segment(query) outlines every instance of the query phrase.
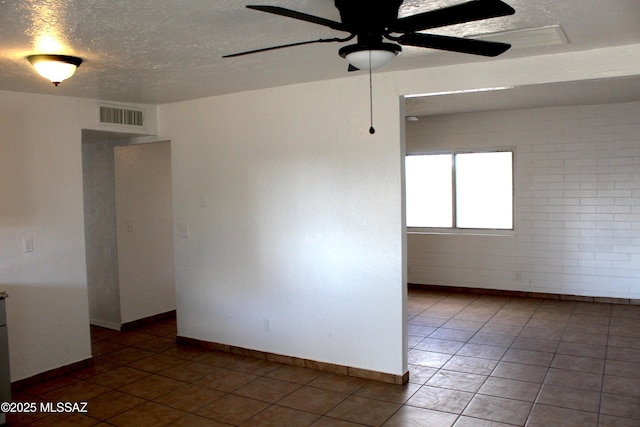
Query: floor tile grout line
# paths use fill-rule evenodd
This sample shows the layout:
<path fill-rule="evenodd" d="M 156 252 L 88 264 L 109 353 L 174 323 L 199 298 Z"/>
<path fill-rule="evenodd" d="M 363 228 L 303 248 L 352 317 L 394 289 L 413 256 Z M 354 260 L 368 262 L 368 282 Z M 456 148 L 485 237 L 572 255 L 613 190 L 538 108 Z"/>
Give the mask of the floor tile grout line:
<path fill-rule="evenodd" d="M 259 376 L 248 383 L 243 385 L 232 391 L 227 393 L 236 396 L 256 400 L 264 403 L 268 403 L 269 405 L 261 411 L 251 417 L 242 423 L 245 423 L 249 421 L 270 408 L 274 406 L 283 406 L 278 404 L 278 403 L 294 393 L 307 384 L 301 384 L 294 383 L 300 386 L 274 402 L 269 402 L 254 398 L 237 394 L 235 392 L 246 386 L 251 384 L 257 381 L 261 378 L 267 378 L 274 379 L 270 377 Z M 294 407 L 290 409 L 295 409 Z M 326 415 L 323 414 L 319 416 Z"/>
<path fill-rule="evenodd" d="M 302 387 L 309 384 L 301 384 L 279 379 L 274 378 L 261 374 L 251 374 L 257 377 L 248 383 L 244 384 L 233 390 L 228 392 L 223 392 L 227 395 L 234 395 L 240 397 L 256 400 L 270 405 L 264 409 L 247 420 L 245 422 L 249 421 L 261 413 L 274 406 L 279 406 L 286 407 L 278 404 L 278 402 L 284 399 Z M 241 395 L 234 393 L 241 388 L 254 382 L 262 378 L 273 379 L 277 380 L 287 382 L 291 384 L 295 384 L 300 386 L 282 398 L 275 402 L 271 402 L 265 401 L 251 397 Z M 319 415 L 320 417 L 325 416 L 334 409 L 342 403 L 352 396 L 356 396 L 356 392 L 362 388 L 366 384 L 363 384 L 355 390 L 347 395 L 347 396 L 323 414 Z M 227 368 L 224 368 L 231 370 L 235 372 L 244 372 L 242 371 Z M 162 372 L 153 373 L 153 374 L 162 376 Z M 276 368 L 268 372 L 276 370 Z M 308 412 L 315 415 L 318 414 Z M 153 401 L 153 399 L 147 401 Z M 189 384 L 188 382 L 184 385 Z M 131 369 L 136 369 L 135 367 Z M 165 378 L 170 378 L 169 376 Z M 156 396 L 157 398 L 161 396 Z M 290 409 L 295 409 L 294 407 Z M 307 412 L 306 410 L 302 412 Z M 385 402 L 387 401 L 382 400 Z M 134 363 L 135 362 L 129 362 Z M 147 356 L 150 357 L 152 356 Z M 138 397 L 140 396 L 135 396 Z"/>
<path fill-rule="evenodd" d="M 234 390 L 230 392 L 222 392 L 225 394 L 214 400 L 214 401 L 219 399 L 226 395 L 235 395 L 240 397 L 249 398 L 246 396 L 242 396 L 234 394 L 234 391 L 235 391 L 241 388 L 245 385 L 247 385 L 259 379 L 260 378 L 270 378 L 268 377 L 267 377 L 256 375 L 256 378 L 250 382 L 241 386 Z M 158 404 L 160 403 L 155 402 L 155 399 L 168 394 L 172 392 L 171 391 L 164 393 L 161 395 L 157 396 L 153 399 L 144 399 L 145 402 L 152 402 Z M 258 412 L 260 413 L 265 412 L 263 411 L 275 405 L 276 403 L 269 402 L 265 402 L 260 400 L 257 400 L 264 403 L 269 403 L 269 406 L 262 411 Z M 126 392 L 116 389 L 116 390 L 132 396 L 140 398 L 140 396 L 136 396 Z M 166 378 L 171 378 L 169 377 L 164 376 L 159 372 L 157 373 L 153 373 L 150 375 L 157 375 L 162 376 Z M 182 386 L 185 387 L 190 384 L 194 383 L 181 381 L 182 382 L 186 383 Z M 245 422 L 258 415 L 259 414 L 256 414 L 247 420 Z M 141 403 L 138 405 L 136 405 L 136 407 L 140 406 L 145 403 Z M 112 419 L 119 415 L 114 416 L 108 419 Z M 186 358 L 184 363 L 185 363 L 189 360 L 187 359 Z M 129 363 L 133 363 L 136 361 L 131 361 L 133 362 L 129 362 Z M 126 366 L 129 364 L 124 364 L 126 365 L 122 365 L 122 366 Z M 153 356 L 148 356 L 144 358 L 151 357 Z M 186 413 L 185 417 L 186 416 L 190 413 Z M 166 406 L 170 407 L 171 406 L 165 405 L 162 406 Z M 142 378 L 143 379 L 148 377 L 149 376 Z M 131 369 L 135 369 L 137 368 L 133 368 Z M 143 371 L 141 372 L 145 372 L 147 371 Z M 237 371 L 235 372 L 239 372 L 241 371 Z M 206 404 L 202 406 L 206 406 Z M 133 344 L 132 346 L 129 347 L 133 347 Z M 172 408 L 175 409 L 177 408 Z"/>
<path fill-rule="evenodd" d="M 473 397 L 467 403 L 460 413 L 461 414 L 456 414 L 456 420 L 451 424 L 453 425 L 458 422 L 464 412 L 477 393 L 474 393 Z M 432 377 L 438 374 L 443 368 L 459 350 L 459 348 L 455 353 L 451 354 L 449 358 L 440 366 L 432 376 Z M 431 333 L 424 338 L 421 342 L 430 337 L 434 333 L 441 328 L 450 320 L 456 315 L 454 314 L 448 318 L 448 320 L 444 322 Z M 428 380 L 418 388 L 414 394 L 414 395 L 421 389 L 426 386 L 429 380 Z M 475 334 L 475 333 L 465 341 L 465 345 Z M 456 314 L 460 313 L 464 309 L 461 309 L 456 312 Z M 469 303 L 464 307 L 468 307 L 471 303 Z M 426 309 L 421 312 L 427 311 L 429 309 Z M 477 298 L 473 300 L 474 302 Z M 434 306 L 428 307 L 430 308 Z M 483 325 L 487 323 L 485 322 Z M 462 348 L 463 346 L 459 347 Z"/>
<path fill-rule="evenodd" d="M 461 414 L 457 414 L 456 422 L 461 418 L 466 410 L 474 399 L 479 393 L 479 391 L 489 378 L 498 365 L 500 360 L 505 356 L 503 355 L 496 364 L 489 375 L 487 375 L 485 380 L 484 380 L 482 385 L 473 393 L 473 397 L 467 403 L 460 413 Z M 472 338 L 498 314 L 504 306 L 508 304 L 512 299 L 510 296 L 494 313 L 490 318 L 483 322 L 483 326 L 477 329 L 465 342 L 466 345 Z M 464 347 L 464 345 L 459 349 L 446 360 L 448 361 L 444 363 L 441 367 L 437 369 L 436 373 L 434 375 L 443 370 L 444 366 Z M 455 314 L 449 317 L 449 321 L 450 320 L 465 309 L 461 309 Z M 472 304 L 480 298 L 474 298 L 472 302 L 466 305 L 465 308 Z M 436 329 L 436 331 L 444 326 L 448 322 L 444 322 L 441 326 Z M 507 349 L 511 348 L 511 346 L 517 337 L 516 336 L 509 347 Z M 427 336 L 427 337 L 431 336 L 435 331 Z M 528 319 L 532 318 L 531 314 Z M 426 383 L 421 386 L 423 388 Z M 514 400 L 513 398 L 509 400 Z"/>
<path fill-rule="evenodd" d="M 597 425 L 600 425 L 602 410 L 604 390 L 606 377 L 607 368 L 607 364 L 609 349 L 609 342 L 611 335 L 611 326 L 612 320 L 613 308 L 611 305 L 609 308 L 609 314 L 607 328 L 607 338 L 605 347 L 604 362 L 601 379 L 601 384 L 600 388 L 598 408 L 597 419 Z"/>
<path fill-rule="evenodd" d="M 148 374 L 148 375 L 130 383 L 126 384 L 121 387 L 117 388 L 110 388 L 110 390 L 102 394 L 105 394 L 111 391 L 116 391 L 131 396 L 142 399 L 142 402 L 118 414 L 113 415 L 105 420 L 99 420 L 97 421 L 107 422 L 121 415 L 126 412 L 141 406 L 147 403 L 151 402 L 159 405 L 178 410 L 185 413 L 181 418 L 182 419 L 189 415 L 190 413 L 177 408 L 176 408 L 156 402 L 155 399 L 157 399 L 172 392 L 171 390 L 167 392 L 150 399 L 140 397 L 122 390 L 121 388 L 129 384 L 131 384 L 149 377 L 153 375 L 157 375 L 165 378 L 176 379 L 161 375 L 162 374 L 158 372 L 151 373 L 146 371 L 128 366 L 129 364 L 138 361 L 132 361 L 118 366 L 125 366 L 139 371 Z M 126 344 L 122 344 L 121 342 L 114 342 L 125 347 L 136 348 L 134 343 L 130 345 Z M 152 334 L 146 334 L 148 335 L 152 335 L 153 337 L 146 340 L 138 342 L 137 344 L 144 342 L 149 341 L 155 337 L 159 337 Z M 137 360 L 141 360 L 146 358 L 153 357 L 153 355 L 161 354 L 163 353 L 159 353 L 153 352 L 153 354 Z M 181 388 L 185 387 L 193 383 L 177 380 L 184 383 Z M 159 336 L 161 337 L 168 337 L 175 334 L 172 333 L 170 334 L 165 334 Z M 184 358 L 183 363 L 185 363 L 189 360 Z M 120 350 L 115 350 L 109 353 L 118 352 Z M 138 333 L 144 333 L 143 331 Z M 113 343 L 114 341 L 109 341 Z"/>
<path fill-rule="evenodd" d="M 456 421 L 456 422 L 462 417 L 471 404 L 471 403 L 480 393 L 479 392 L 495 370 L 513 344 L 517 338 L 516 336 L 507 349 L 507 350 L 501 357 L 491 371 L 486 377 L 482 384 L 478 388 L 474 393 L 473 397 L 467 403 L 460 413 Z M 484 324 L 485 325 L 493 319 L 508 302 L 512 300 L 510 296 L 501 307 L 499 311 L 498 309 Z M 473 338 L 482 328 L 479 328 L 467 341 L 467 342 Z M 529 319 L 532 317 L 530 315 Z"/>
<path fill-rule="evenodd" d="M 554 352 L 553 357 L 548 366 L 547 371 L 544 378 L 539 390 L 535 398 L 530 412 L 524 425 L 527 426 L 531 420 L 536 406 L 538 403 L 543 391 L 545 384 L 550 373 L 554 362 L 559 353 L 560 345 L 562 342 L 562 338 L 567 330 L 569 323 L 568 319 L 566 323 L 562 329 L 562 333 L 559 340 Z M 572 311 L 569 315 L 569 320 L 573 314 L 575 310 L 576 305 L 574 302 L 573 306 Z"/>

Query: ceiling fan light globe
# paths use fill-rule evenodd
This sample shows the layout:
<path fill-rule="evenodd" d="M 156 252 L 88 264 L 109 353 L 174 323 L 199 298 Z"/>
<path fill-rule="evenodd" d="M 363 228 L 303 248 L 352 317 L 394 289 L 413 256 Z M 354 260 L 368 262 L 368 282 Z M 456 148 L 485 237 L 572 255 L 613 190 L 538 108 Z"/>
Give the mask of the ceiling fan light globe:
<path fill-rule="evenodd" d="M 341 48 L 339 54 L 343 57 L 354 67 L 360 70 L 375 70 L 383 67 L 392 61 L 401 51 L 400 45 L 385 43 L 379 46 L 373 47 L 358 45 L 351 45 Z"/>
<path fill-rule="evenodd" d="M 376 50 L 370 51 L 359 51 L 349 54 L 345 57 L 350 64 L 361 70 L 375 70 L 383 67 L 392 61 L 396 56 L 393 52 Z M 371 61 L 369 61 L 369 54 L 371 57 Z"/>

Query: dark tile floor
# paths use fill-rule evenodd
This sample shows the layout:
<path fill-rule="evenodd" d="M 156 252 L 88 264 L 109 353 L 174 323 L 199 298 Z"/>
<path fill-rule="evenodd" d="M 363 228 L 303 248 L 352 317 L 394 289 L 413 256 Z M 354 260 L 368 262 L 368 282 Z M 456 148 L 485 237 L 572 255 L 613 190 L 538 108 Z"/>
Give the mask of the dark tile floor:
<path fill-rule="evenodd" d="M 88 402 L 86 414 L 9 414 L 10 425 L 51 426 L 261 426 L 447 426 L 464 427 L 539 426 L 615 427 L 640 426 L 640 306 L 630 306 L 419 291 L 409 291 L 409 352 L 410 382 L 403 387 L 334 375 L 275 363 L 177 345 L 175 321 L 165 321 L 122 333 L 92 326 L 94 367 L 26 388 L 13 396 L 16 402 Z"/>

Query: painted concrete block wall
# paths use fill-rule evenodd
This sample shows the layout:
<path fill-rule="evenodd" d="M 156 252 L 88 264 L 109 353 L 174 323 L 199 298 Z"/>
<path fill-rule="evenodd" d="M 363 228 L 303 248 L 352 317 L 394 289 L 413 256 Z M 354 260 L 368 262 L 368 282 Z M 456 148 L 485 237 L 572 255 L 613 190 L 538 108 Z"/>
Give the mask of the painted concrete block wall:
<path fill-rule="evenodd" d="M 116 228 L 115 198 L 115 166 L 114 149 L 119 141 L 96 141 L 82 143 L 84 214 L 84 221 L 89 311 L 91 324 L 119 330 L 121 324 L 119 279 Z"/>
<path fill-rule="evenodd" d="M 640 103 L 549 108 L 425 117 L 407 126 L 407 153 L 417 153 L 435 150 L 510 147 L 515 149 L 515 229 L 513 235 L 499 236 L 428 234 L 408 234 L 408 282 L 592 296 L 640 298 L 640 123 Z"/>
<path fill-rule="evenodd" d="M 125 323 L 170 311 L 176 309 L 175 296 L 175 282 L 173 237 L 171 170 L 171 149 L 170 142 L 161 142 L 118 146 L 114 148 L 115 179 L 116 233 L 117 239 L 119 287 L 121 322 Z"/>
<path fill-rule="evenodd" d="M 358 78 L 283 87 L 159 106 L 160 135 L 172 141 L 174 188 L 178 331 L 183 336 L 279 354 L 401 375 L 407 370 L 404 352 L 404 289 L 400 122 L 399 99 L 392 84 L 380 83 L 375 97 L 377 134 L 369 136 L 368 79 Z"/>

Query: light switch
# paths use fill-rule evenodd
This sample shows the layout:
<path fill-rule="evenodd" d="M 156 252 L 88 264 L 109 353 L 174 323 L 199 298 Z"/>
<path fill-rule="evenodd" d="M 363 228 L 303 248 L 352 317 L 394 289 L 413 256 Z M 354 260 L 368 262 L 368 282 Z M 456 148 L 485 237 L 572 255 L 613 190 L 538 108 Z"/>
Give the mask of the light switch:
<path fill-rule="evenodd" d="M 33 252 L 33 237 L 24 237 L 23 240 L 23 249 L 24 253 L 28 253 Z"/>
<path fill-rule="evenodd" d="M 189 236 L 189 225 L 186 223 L 178 223 L 177 226 L 178 236 L 182 238 L 188 238 Z"/>
<path fill-rule="evenodd" d="M 127 225 L 127 230 L 128 232 L 132 232 L 134 231 L 134 227 L 132 222 L 128 222 Z"/>

